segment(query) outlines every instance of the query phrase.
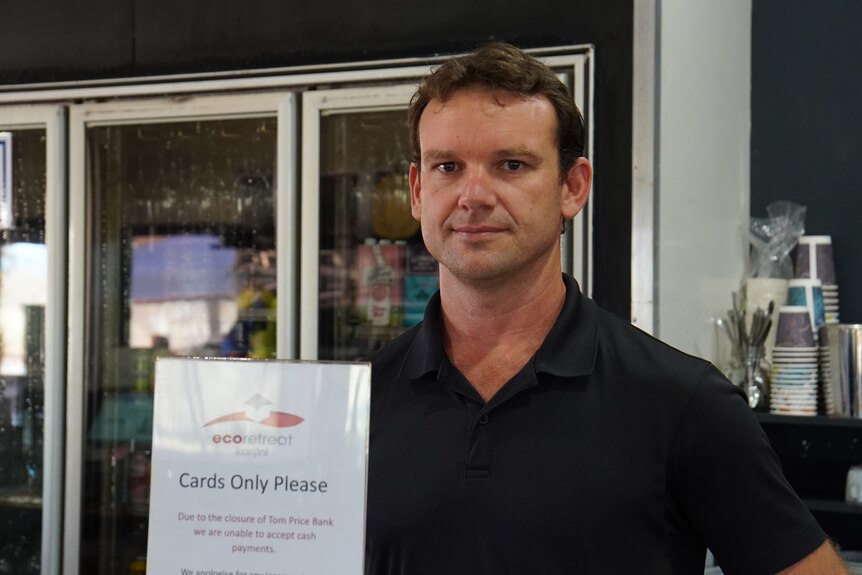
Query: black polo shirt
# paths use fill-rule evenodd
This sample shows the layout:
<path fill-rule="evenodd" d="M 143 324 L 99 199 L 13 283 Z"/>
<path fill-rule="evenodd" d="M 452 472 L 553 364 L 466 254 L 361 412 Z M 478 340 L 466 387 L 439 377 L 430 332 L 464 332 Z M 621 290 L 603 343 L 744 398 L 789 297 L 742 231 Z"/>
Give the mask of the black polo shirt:
<path fill-rule="evenodd" d="M 366 555 L 366 574 L 439 575 L 570 574 L 574 573 L 655 574 L 702 573 L 707 544 L 727 573 L 774 573 L 807 555 L 825 540 L 825 535 L 782 477 L 778 461 L 742 393 L 707 362 L 679 352 L 604 311 L 580 293 L 576 281 L 565 275 L 567 295 L 563 310 L 534 358 L 486 403 L 448 360 L 442 348 L 439 293 L 428 305 L 424 321 L 372 356 L 372 395 Z"/>

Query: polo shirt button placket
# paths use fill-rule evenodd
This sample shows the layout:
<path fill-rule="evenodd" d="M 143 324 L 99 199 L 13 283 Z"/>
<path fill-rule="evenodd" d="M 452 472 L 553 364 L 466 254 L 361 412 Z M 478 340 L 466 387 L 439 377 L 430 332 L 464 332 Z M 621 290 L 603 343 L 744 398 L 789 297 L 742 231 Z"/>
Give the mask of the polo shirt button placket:
<path fill-rule="evenodd" d="M 490 429 L 486 427 L 490 419 L 488 414 L 483 413 L 475 419 L 475 423 L 472 428 L 470 443 L 466 459 L 466 477 L 469 479 L 488 479 L 490 468 L 491 438 L 489 437 Z"/>

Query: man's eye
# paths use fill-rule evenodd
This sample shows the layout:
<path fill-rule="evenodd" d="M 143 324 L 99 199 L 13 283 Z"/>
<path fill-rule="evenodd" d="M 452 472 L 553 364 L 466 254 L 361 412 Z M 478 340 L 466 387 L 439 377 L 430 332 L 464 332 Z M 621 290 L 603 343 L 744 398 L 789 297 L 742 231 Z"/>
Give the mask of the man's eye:
<path fill-rule="evenodd" d="M 453 162 L 446 162 L 437 165 L 436 169 L 441 172 L 447 173 L 454 172 L 458 166 Z"/>
<path fill-rule="evenodd" d="M 509 171 L 515 171 L 520 170 L 523 166 L 523 162 L 518 160 L 506 160 L 503 164 L 505 169 Z"/>

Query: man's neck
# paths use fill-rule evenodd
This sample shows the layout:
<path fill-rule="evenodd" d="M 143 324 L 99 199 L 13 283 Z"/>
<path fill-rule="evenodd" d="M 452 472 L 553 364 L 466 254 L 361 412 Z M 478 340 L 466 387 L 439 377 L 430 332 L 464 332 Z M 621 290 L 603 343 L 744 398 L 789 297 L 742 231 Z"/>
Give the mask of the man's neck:
<path fill-rule="evenodd" d="M 444 340 L 444 348 L 451 363 L 460 371 L 486 402 L 531 359 L 556 321 L 565 300 L 565 288 L 560 271 L 551 273 L 552 277 L 536 278 L 523 282 L 511 281 L 490 288 L 465 285 L 446 275 L 441 273 L 441 299 Z"/>

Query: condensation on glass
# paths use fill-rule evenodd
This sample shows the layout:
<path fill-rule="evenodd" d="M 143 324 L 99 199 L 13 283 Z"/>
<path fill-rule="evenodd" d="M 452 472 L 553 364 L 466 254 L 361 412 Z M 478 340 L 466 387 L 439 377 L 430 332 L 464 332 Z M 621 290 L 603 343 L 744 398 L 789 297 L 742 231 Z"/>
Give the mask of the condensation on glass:
<path fill-rule="evenodd" d="M 48 265 L 45 238 L 46 166 L 46 131 L 41 129 L 11 131 L 11 217 L 0 228 L 0 574 L 30 575 L 40 573 L 43 463 L 44 331 Z"/>
<path fill-rule="evenodd" d="M 80 572 L 91 574 L 143 573 L 145 567 L 155 358 L 164 355 L 275 358 L 276 292 L 275 210 L 276 118 L 268 117 L 90 127 L 87 133 L 89 246 L 84 463 Z"/>
<path fill-rule="evenodd" d="M 320 123 L 320 250 L 318 354 L 319 359 L 354 360 L 362 358 L 421 320 L 427 300 L 437 290 L 437 263 L 424 248 L 418 223 L 411 215 L 409 185 L 407 176 L 410 157 L 405 110 L 388 111 L 332 112 L 322 115 Z"/>

